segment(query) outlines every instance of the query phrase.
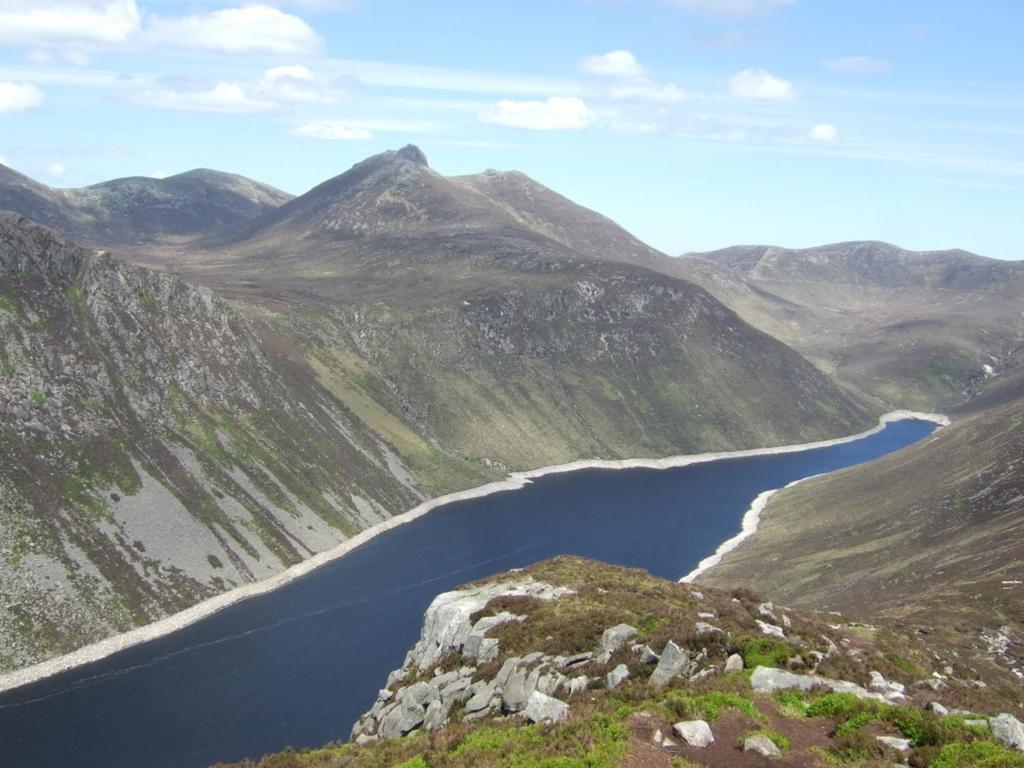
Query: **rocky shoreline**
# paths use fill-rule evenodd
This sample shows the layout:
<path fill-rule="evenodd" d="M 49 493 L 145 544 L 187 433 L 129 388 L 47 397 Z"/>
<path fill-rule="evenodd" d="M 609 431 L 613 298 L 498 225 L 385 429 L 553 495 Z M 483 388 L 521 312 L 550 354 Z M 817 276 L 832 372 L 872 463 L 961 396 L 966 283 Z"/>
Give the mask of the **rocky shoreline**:
<path fill-rule="evenodd" d="M 119 635 L 115 635 L 67 654 L 0 675 L 0 692 L 8 691 L 105 658 L 127 648 L 153 640 L 184 628 L 240 601 L 269 592 L 297 579 L 361 546 L 380 534 L 421 517 L 436 508 L 453 502 L 483 497 L 494 493 L 521 488 L 535 478 L 583 469 L 675 468 L 724 459 L 790 453 L 827 447 L 855 441 L 881 431 L 887 423 L 909 419 L 923 419 L 945 426 L 951 422 L 945 415 L 900 410 L 883 414 L 875 427 L 854 435 L 808 443 L 762 448 L 680 455 L 656 459 L 625 459 L 621 460 L 587 459 L 510 474 L 506 479 L 428 500 L 407 511 L 364 530 L 338 546 L 320 553 L 270 578 L 234 589 L 155 622 Z M 745 526 L 740 535 L 745 538 L 756 530 L 756 515 L 753 528 L 748 535 L 745 515 Z"/>

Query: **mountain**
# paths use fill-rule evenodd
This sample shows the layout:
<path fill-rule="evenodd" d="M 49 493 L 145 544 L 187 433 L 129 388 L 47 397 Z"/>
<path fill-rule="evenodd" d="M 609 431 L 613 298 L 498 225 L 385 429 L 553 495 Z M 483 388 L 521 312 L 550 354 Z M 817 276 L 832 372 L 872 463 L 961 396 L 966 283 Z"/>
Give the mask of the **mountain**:
<path fill-rule="evenodd" d="M 231 231 L 222 230 L 182 247 L 140 251 L 162 261 L 159 273 L 75 245 L 14 214 L 0 216 L 0 319 L 2 444 L 0 481 L 6 489 L 0 538 L 0 596 L 11 609 L 0 618 L 1 667 L 16 667 L 154 619 L 237 585 L 264 578 L 428 497 L 481 484 L 511 471 L 587 458 L 663 455 L 800 442 L 862 431 L 876 419 L 792 350 L 748 325 L 699 287 L 643 267 L 586 255 L 570 221 L 557 242 L 466 182 L 437 175 L 415 147 L 380 155 Z M 640 248 L 605 219 L 611 233 L 599 240 Z M 117 231 L 118 255 L 140 253 Z M 598 221 L 595 214 L 580 211 L 577 221 Z"/>
<path fill-rule="evenodd" d="M 239 226 L 288 201 L 291 196 L 270 186 L 236 175 L 205 169 L 199 169 L 161 179 L 142 177 L 121 178 L 78 189 L 54 189 L 0 165 L 0 209 L 15 212 L 85 244 L 106 247 L 181 243 Z"/>
<path fill-rule="evenodd" d="M 992 382 L 985 393 L 960 411 L 952 424 L 922 442 L 875 462 L 807 481 L 778 493 L 769 503 L 757 533 L 701 578 L 708 584 L 754 584 L 773 599 L 799 606 L 837 610 L 868 621 L 879 619 L 897 621 L 957 650 L 962 658 L 990 657 L 1024 675 L 1024 496 L 1024 368 L 1018 367 Z"/>
<path fill-rule="evenodd" d="M 758 328 L 791 345 L 842 384 L 884 406 L 932 410 L 949 409 L 975 395 L 989 376 L 1003 368 L 1016 351 L 1024 346 L 1024 316 L 1019 309 L 1024 298 L 1024 262 L 989 259 L 960 250 L 916 252 L 877 242 L 850 242 L 799 250 L 762 246 L 739 246 L 708 253 L 687 254 L 679 260 L 680 274 L 700 284 Z"/>
<path fill-rule="evenodd" d="M 1021 768 L 1024 764 L 1024 725 L 1019 721 L 1019 683 L 990 663 L 967 664 L 923 637 L 892 627 L 867 627 L 842 616 L 797 611 L 767 603 L 749 590 L 719 591 L 665 581 L 643 573 L 567 556 L 496 576 L 437 596 L 425 613 L 421 633 L 401 667 L 382 680 L 380 694 L 352 730 L 352 742 L 301 751 L 288 750 L 235 768 L 344 768 L 452 766 L 622 766 L 735 768 L 739 766 L 908 765 L 940 768 Z"/>
<path fill-rule="evenodd" d="M 511 185 L 490 175 L 449 179 L 431 169 L 419 148 L 408 147 L 369 158 L 175 266 L 182 273 L 274 315 L 318 368 L 342 380 L 351 376 L 354 358 L 380 375 L 388 401 L 437 444 L 470 460 L 505 469 L 566 462 L 582 456 L 661 455 L 708 448 L 799 441 L 866 427 L 872 417 L 788 348 L 752 329 L 698 286 L 613 257 L 625 249 L 639 261 L 657 259 L 657 254 L 608 221 L 515 174 Z M 587 235 L 588 224 L 599 223 L 604 230 Z M 552 199 L 551 222 L 541 219 Z"/>
<path fill-rule="evenodd" d="M 272 575 L 419 501 L 424 493 L 393 448 L 317 382 L 311 371 L 268 328 L 237 313 L 208 289 L 192 287 L 171 276 L 123 264 L 106 253 L 82 249 L 15 215 L 0 215 L 0 549 L 0 670 L 14 668 L 158 618 L 225 590 Z M 432 455 L 438 452 L 410 434 L 402 444 Z M 462 477 L 470 485 L 489 475 L 483 467 Z"/>

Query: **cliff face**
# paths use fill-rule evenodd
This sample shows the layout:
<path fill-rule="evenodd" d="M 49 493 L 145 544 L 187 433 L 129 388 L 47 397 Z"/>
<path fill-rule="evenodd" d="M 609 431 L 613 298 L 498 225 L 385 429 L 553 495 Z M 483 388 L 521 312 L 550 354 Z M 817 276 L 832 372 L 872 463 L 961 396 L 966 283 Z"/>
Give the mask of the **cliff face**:
<path fill-rule="evenodd" d="M 274 573 L 417 501 L 421 493 L 399 457 L 325 390 L 263 328 L 238 314 L 208 290 L 193 288 L 168 275 L 128 266 L 106 255 L 79 248 L 16 216 L 0 214 L 0 484 L 0 597 L 5 607 L 0 624 L 0 668 L 14 668 L 183 608 L 206 596 Z"/>
<path fill-rule="evenodd" d="M 265 768 L 357 768 L 384 765 L 427 766 L 679 766 L 803 766 L 823 764 L 954 766 L 992 765 L 1016 768 L 1024 764 L 1024 732 L 1017 683 L 990 663 L 966 664 L 910 634 L 786 608 L 764 601 L 748 590 L 726 592 L 663 581 L 642 573 L 566 556 L 494 577 L 438 596 L 425 613 L 421 636 L 352 731 L 352 743 L 297 753 L 289 751 L 259 761 Z"/>

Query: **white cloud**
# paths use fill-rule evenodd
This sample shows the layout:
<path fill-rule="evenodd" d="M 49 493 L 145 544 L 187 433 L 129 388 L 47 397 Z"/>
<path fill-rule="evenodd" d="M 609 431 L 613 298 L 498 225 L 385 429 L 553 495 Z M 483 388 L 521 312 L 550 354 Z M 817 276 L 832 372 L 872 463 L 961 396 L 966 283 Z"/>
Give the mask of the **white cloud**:
<path fill-rule="evenodd" d="M 31 84 L 0 81 L 0 114 L 26 111 L 40 106 L 45 101 L 45 96 L 42 90 Z"/>
<path fill-rule="evenodd" d="M 877 73 L 887 71 L 890 67 L 889 59 L 864 56 L 851 56 L 831 59 L 825 61 L 824 66 L 828 71 L 843 73 Z"/>
<path fill-rule="evenodd" d="M 114 44 L 126 42 L 139 32 L 140 25 L 140 13 L 135 0 L 0 0 L 0 42 L 20 46 L 67 44 Z"/>
<path fill-rule="evenodd" d="M 790 82 L 775 76 L 763 70 L 746 69 L 729 78 L 729 92 L 734 98 L 761 100 L 794 100 L 797 96 L 796 88 Z"/>
<path fill-rule="evenodd" d="M 813 126 L 809 133 L 810 138 L 818 141 L 829 142 L 835 141 L 838 136 L 838 131 L 834 125 L 827 123 L 821 123 Z"/>
<path fill-rule="evenodd" d="M 173 110 L 221 114 L 248 114 L 268 111 L 274 107 L 271 102 L 254 98 L 248 95 L 242 84 L 234 82 L 220 82 L 209 88 L 184 90 L 166 89 L 152 91 L 144 91 L 136 98 L 142 103 L 160 108 Z"/>
<path fill-rule="evenodd" d="M 256 4 L 237 8 L 224 9 L 178 18 L 154 18 L 147 30 L 148 39 L 158 44 L 225 53 L 268 53 L 282 55 L 297 55 L 317 52 L 323 48 L 323 39 L 302 19 L 269 6 Z"/>
<path fill-rule="evenodd" d="M 373 132 L 368 128 L 350 125 L 339 121 L 312 121 L 295 126 L 289 133 L 293 136 L 307 138 L 341 141 L 366 140 L 374 138 Z"/>
<path fill-rule="evenodd" d="M 66 172 L 66 168 L 61 162 L 50 162 L 47 167 L 47 172 L 50 177 L 54 179 L 59 179 L 63 178 Z"/>
<path fill-rule="evenodd" d="M 538 131 L 583 129 L 593 124 L 595 119 L 593 114 L 581 99 L 574 97 L 551 97 L 544 101 L 536 100 L 520 101 L 503 99 L 496 104 L 485 108 L 478 113 L 478 118 L 481 122 Z"/>
<path fill-rule="evenodd" d="M 331 103 L 349 94 L 340 89 L 333 87 L 331 83 L 304 66 L 298 65 L 290 65 L 269 68 L 253 86 L 253 91 L 262 98 L 278 102 L 305 103 Z"/>
<path fill-rule="evenodd" d="M 783 7 L 795 5 L 797 0 L 659 0 L 664 3 L 684 10 L 720 16 L 735 17 L 747 17 L 776 10 Z"/>
<path fill-rule="evenodd" d="M 602 76 L 639 78 L 645 76 L 646 72 L 645 68 L 641 66 L 633 54 L 625 50 L 616 50 L 604 54 L 585 57 L 581 62 L 580 66 L 582 70 L 591 74 Z"/>
<path fill-rule="evenodd" d="M 673 84 L 661 84 L 645 79 L 621 83 L 614 86 L 609 90 L 609 95 L 616 99 L 633 99 L 645 101 L 664 103 L 678 103 L 690 98 L 690 94 L 683 89 Z"/>

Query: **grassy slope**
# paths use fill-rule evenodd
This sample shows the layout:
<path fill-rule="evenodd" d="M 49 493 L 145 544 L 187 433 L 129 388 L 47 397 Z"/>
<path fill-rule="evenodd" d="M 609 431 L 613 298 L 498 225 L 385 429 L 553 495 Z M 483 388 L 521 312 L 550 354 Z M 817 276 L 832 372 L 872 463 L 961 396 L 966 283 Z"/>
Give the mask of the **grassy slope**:
<path fill-rule="evenodd" d="M 939 637 L 944 644 L 975 656 L 989 652 L 988 640 L 1004 627 L 1011 641 L 1003 661 L 1024 669 L 1024 586 L 1004 583 L 1022 580 L 1021 559 L 1024 536 L 1024 404 L 1017 375 L 996 386 L 947 428 L 920 443 L 881 460 L 802 483 L 779 493 L 769 503 L 758 532 L 702 578 L 707 584 L 755 584 L 772 598 L 807 607 L 836 609 L 865 618 L 883 617 L 901 620 Z"/>
<path fill-rule="evenodd" d="M 677 273 L 702 285 L 754 325 L 793 346 L 838 381 L 885 406 L 941 411 L 963 402 L 985 381 L 984 365 L 1000 368 L 1024 340 L 1024 322 L 1018 310 L 1024 294 L 1024 272 L 1018 263 L 986 259 L 961 252 L 915 253 L 879 243 L 846 243 L 801 250 L 791 250 L 758 246 L 734 248 L 678 259 Z"/>
<path fill-rule="evenodd" d="M 647 573 L 564 556 L 526 569 L 526 573 L 543 582 L 571 587 L 577 594 L 550 602 L 496 599 L 480 615 L 508 610 L 528 618 L 493 630 L 503 652 L 478 673 L 483 680 L 494 674 L 507 657 L 535 651 L 566 655 L 595 648 L 604 629 L 624 621 L 640 629 L 639 641 L 660 649 L 670 637 L 693 653 L 706 648 L 710 663 L 721 665 L 727 653 L 740 652 L 749 668 L 792 661 L 793 669 L 805 670 L 813 650 L 827 650 L 827 636 L 839 649 L 818 668 L 821 674 L 867 684 L 870 669 L 908 685 L 907 706 L 862 705 L 849 697 L 817 693 L 776 696 L 753 694 L 746 673 L 714 674 L 697 683 L 678 679 L 659 692 L 645 683 L 650 670 L 626 647 L 605 663 L 582 668 L 590 676 L 624 663 L 631 669 L 631 679 L 611 693 L 597 678 L 585 694 L 568 698 L 571 713 L 565 722 L 551 726 L 524 726 L 521 720 L 454 722 L 437 732 L 363 745 L 339 744 L 299 753 L 290 750 L 259 760 L 259 768 L 460 768 L 479 767 L 612 768 L 616 766 L 743 768 L 767 763 L 739 750 L 738 739 L 755 732 L 765 733 L 783 747 L 783 756 L 772 764 L 783 766 L 889 766 L 895 757 L 880 746 L 874 736 L 907 734 L 915 741 L 910 764 L 938 768 L 969 768 L 979 756 L 993 756 L 992 768 L 1021 768 L 1024 758 L 993 744 L 984 732 L 964 727 L 962 717 L 939 718 L 918 708 L 937 694 L 913 687 L 913 682 L 943 664 L 920 637 L 846 622 L 842 618 L 790 611 L 786 641 L 765 639 L 755 624 L 760 598 L 748 591 L 722 592 L 707 589 L 697 600 L 692 587 L 650 577 Z M 985 691 L 953 680 L 939 697 L 950 705 L 991 714 L 1017 705 L 1016 689 L 1000 670 L 985 664 L 969 669 L 955 663 L 955 674 L 985 677 L 991 684 Z M 656 749 L 650 741 L 656 728 L 671 737 L 671 723 L 697 718 L 709 720 L 716 737 L 713 747 Z M 716 617 L 708 620 L 730 634 L 699 635 L 693 627 L 708 611 Z M 438 668 L 458 667 L 458 660 L 441 659 Z M 521 578 L 521 573 L 493 578 Z"/>

